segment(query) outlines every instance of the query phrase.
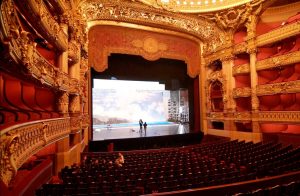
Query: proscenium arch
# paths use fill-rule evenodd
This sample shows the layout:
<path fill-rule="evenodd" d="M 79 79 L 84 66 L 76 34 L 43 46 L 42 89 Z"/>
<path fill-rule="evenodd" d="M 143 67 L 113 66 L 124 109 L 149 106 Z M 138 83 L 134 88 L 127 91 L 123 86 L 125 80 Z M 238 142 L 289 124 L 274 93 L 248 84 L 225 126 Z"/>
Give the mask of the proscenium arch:
<path fill-rule="evenodd" d="M 137 55 L 141 56 L 148 60 L 156 60 L 160 58 L 165 58 L 185 61 L 187 65 L 187 74 L 193 78 L 200 74 L 201 56 L 201 48 L 202 42 L 196 37 L 188 34 L 152 27 L 128 23 L 111 21 L 90 21 L 88 24 L 88 34 L 89 46 L 88 44 L 89 52 L 89 65 L 99 72 L 103 71 L 108 68 L 107 60 L 111 53 L 115 53 Z"/>

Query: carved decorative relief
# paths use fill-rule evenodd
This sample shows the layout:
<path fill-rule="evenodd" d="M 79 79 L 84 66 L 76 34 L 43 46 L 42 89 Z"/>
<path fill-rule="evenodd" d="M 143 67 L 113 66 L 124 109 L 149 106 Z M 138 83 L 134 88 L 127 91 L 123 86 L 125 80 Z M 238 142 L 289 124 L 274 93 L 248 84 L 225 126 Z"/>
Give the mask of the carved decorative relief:
<path fill-rule="evenodd" d="M 187 72 L 192 78 L 199 74 L 201 61 L 199 43 L 195 40 L 165 34 L 127 28 L 123 27 L 109 26 L 96 26 L 89 30 L 89 65 L 100 72 L 104 71 L 107 67 L 107 60 L 109 55 L 113 53 L 130 54 L 139 55 L 144 57 L 149 60 L 154 60 L 160 58 L 167 58 L 185 61 L 187 65 Z M 99 47 L 99 43 L 101 43 L 101 47 Z"/>
<path fill-rule="evenodd" d="M 80 111 L 80 97 L 77 95 L 70 95 L 69 98 L 70 98 L 69 101 L 69 112 L 72 113 L 79 113 Z"/>
<path fill-rule="evenodd" d="M 234 115 L 235 121 L 250 121 L 252 116 L 251 117 L 251 113 L 249 112 L 235 112 Z"/>
<path fill-rule="evenodd" d="M 235 8 L 231 8 L 226 10 L 217 12 L 212 15 L 210 15 L 211 19 L 215 21 L 221 29 L 228 31 L 230 29 L 234 30 L 237 29 L 248 20 L 250 15 L 259 13 L 262 9 L 262 4 L 264 0 L 256 0 Z"/>
<path fill-rule="evenodd" d="M 72 78 L 68 81 L 70 81 L 69 88 L 68 90 L 70 94 L 73 94 L 78 95 L 80 92 L 80 84 L 79 80 L 75 79 L 76 78 Z"/>
<path fill-rule="evenodd" d="M 300 92 L 300 80 L 296 80 L 296 81 L 285 82 L 272 84 L 261 85 L 257 86 L 257 91 L 256 89 L 257 96 L 266 95 L 270 95 L 282 93 L 296 93 Z"/>
<path fill-rule="evenodd" d="M 15 126 L 5 129 L 1 131 L 0 144 L 0 177 L 6 185 L 9 185 L 11 181 L 14 177 L 17 171 L 28 158 L 40 150 L 46 145 L 58 140 L 61 138 L 66 136 L 70 131 L 70 121 L 67 117 L 67 119 L 63 119 L 47 120 L 32 123 L 27 123 L 20 125 Z"/>
<path fill-rule="evenodd" d="M 211 89 L 211 86 L 214 82 L 219 81 L 222 85 L 222 94 L 224 106 L 225 106 L 228 100 L 227 96 L 226 95 L 226 82 L 225 77 L 222 72 L 223 71 L 215 71 L 209 74 L 205 84 L 206 98 L 207 109 L 208 111 L 211 110 L 212 106 L 210 93 Z"/>
<path fill-rule="evenodd" d="M 256 40 L 257 46 L 263 46 L 268 44 L 273 43 L 277 41 L 282 40 L 286 38 L 294 36 L 298 34 L 299 34 L 300 28 L 300 22 L 296 22 L 294 23 L 288 24 L 280 27 L 262 35 L 258 36 Z"/>
<path fill-rule="evenodd" d="M 83 129 L 84 127 L 88 127 L 90 124 L 90 116 L 88 114 L 84 114 L 82 117 L 82 125 Z"/>
<path fill-rule="evenodd" d="M 70 120 L 71 131 L 75 131 L 73 130 L 77 131 L 81 129 L 82 128 L 81 123 L 82 125 L 82 117 L 80 116 L 76 116 L 78 117 L 71 117 Z"/>
<path fill-rule="evenodd" d="M 131 22 L 137 24 L 151 24 L 158 27 L 165 29 L 172 29 L 176 28 L 178 31 L 187 32 L 195 35 L 202 40 L 209 40 L 209 42 L 217 47 L 221 45 L 220 32 L 218 28 L 216 28 L 214 24 L 203 18 L 197 18 L 190 16 L 182 15 L 175 13 L 162 12 L 156 9 L 150 8 L 147 6 L 142 5 L 124 1 L 118 2 L 106 0 L 102 0 L 100 1 L 89 1 L 88 3 L 82 4 L 81 8 L 87 20 L 87 21 L 106 20 L 118 21 Z"/>
<path fill-rule="evenodd" d="M 233 46 L 233 53 L 236 54 L 240 54 L 246 52 L 247 48 L 247 46 L 245 42 L 244 42 L 237 44 Z"/>
<path fill-rule="evenodd" d="M 152 37 L 149 37 L 142 40 L 137 39 L 132 41 L 132 44 L 134 47 L 143 49 L 145 52 L 146 53 L 142 56 L 146 59 L 151 60 L 156 60 L 161 57 L 158 55 L 154 55 L 160 51 L 165 51 L 169 48 L 168 47 L 167 45 L 163 43 L 159 43 L 156 39 Z"/>
<path fill-rule="evenodd" d="M 275 112 L 259 112 L 258 115 L 258 120 L 261 122 L 299 122 L 300 116 L 300 112 L 298 111 L 277 111 Z"/>
<path fill-rule="evenodd" d="M 217 119 L 215 120 L 220 119 L 224 119 L 224 113 L 222 112 L 209 112 L 211 113 L 207 113 L 207 119 Z"/>
<path fill-rule="evenodd" d="M 250 65 L 248 62 L 247 64 L 237 65 L 239 66 L 234 66 L 232 67 L 233 75 L 243 74 L 246 73 L 250 73 Z"/>
<path fill-rule="evenodd" d="M 60 71 L 57 71 L 56 74 L 55 83 L 55 87 L 60 90 L 63 91 L 68 91 L 70 82 L 70 78 L 69 78 L 68 74 L 65 73 Z"/>
<path fill-rule="evenodd" d="M 252 92 L 251 95 L 251 101 L 252 107 L 252 111 L 257 112 L 259 109 L 259 100 L 256 93 L 254 92 Z"/>
<path fill-rule="evenodd" d="M 72 64 L 74 64 L 78 62 L 79 62 L 80 58 L 80 47 L 78 43 L 74 40 L 72 40 L 72 41 L 68 43 L 68 57 L 70 60 Z"/>
<path fill-rule="evenodd" d="M 250 97 L 251 95 L 251 88 L 247 87 L 243 87 L 245 88 L 234 88 L 233 91 L 233 98 L 246 97 Z"/>
<path fill-rule="evenodd" d="M 297 52 L 293 52 L 278 56 L 269 58 L 264 60 L 259 61 L 256 63 L 257 69 L 258 70 L 262 70 L 276 67 L 281 66 L 289 65 L 291 64 L 300 62 L 300 51 L 295 51 Z"/>
<path fill-rule="evenodd" d="M 42 1 L 36 2 L 38 1 L 32 0 L 17 0 L 15 1 L 18 5 L 19 10 L 26 16 L 29 21 L 35 28 L 35 29 L 39 29 L 39 33 L 42 34 L 45 39 L 46 39 L 59 50 L 62 51 L 66 51 L 68 47 L 68 41 L 67 36 L 63 31 L 60 26 L 55 20 Z"/>
<path fill-rule="evenodd" d="M 59 112 L 64 114 L 68 113 L 69 103 L 69 94 L 66 92 L 61 92 L 58 96 L 58 100 L 57 107 Z"/>

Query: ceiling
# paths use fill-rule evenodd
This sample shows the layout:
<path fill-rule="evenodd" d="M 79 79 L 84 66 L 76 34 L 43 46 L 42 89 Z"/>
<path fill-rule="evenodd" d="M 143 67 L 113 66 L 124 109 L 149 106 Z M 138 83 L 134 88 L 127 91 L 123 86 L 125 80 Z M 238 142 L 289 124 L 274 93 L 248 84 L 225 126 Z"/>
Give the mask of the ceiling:
<path fill-rule="evenodd" d="M 217 11 L 241 5 L 252 1 L 254 0 L 137 0 L 139 1 L 157 8 L 160 8 L 175 12 L 192 13 L 201 13 Z"/>

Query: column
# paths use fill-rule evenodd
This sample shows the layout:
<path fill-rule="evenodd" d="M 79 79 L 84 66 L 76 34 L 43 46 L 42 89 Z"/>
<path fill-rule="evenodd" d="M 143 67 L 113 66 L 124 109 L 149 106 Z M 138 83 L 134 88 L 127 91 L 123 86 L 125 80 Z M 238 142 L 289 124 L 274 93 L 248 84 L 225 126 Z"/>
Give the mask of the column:
<path fill-rule="evenodd" d="M 236 104 L 234 99 L 232 95 L 233 89 L 235 86 L 235 81 L 232 72 L 232 68 L 234 65 L 233 59 L 234 57 L 232 53 L 232 51 L 228 51 L 226 56 L 221 59 L 222 63 L 222 71 L 224 79 L 223 86 L 223 92 L 224 112 L 225 121 L 224 124 L 224 130 L 233 131 L 237 130 L 236 129 L 233 119 L 234 118 L 234 114 L 236 111 Z"/>
<path fill-rule="evenodd" d="M 58 96 L 58 101 L 57 105 L 59 113 L 62 114 L 63 118 L 64 117 L 70 116 L 68 115 L 69 101 L 69 93 L 62 91 L 64 92 L 60 92 Z"/>
<path fill-rule="evenodd" d="M 256 87 L 257 89 L 258 81 L 256 67 L 256 55 L 257 49 L 255 41 L 256 33 L 257 16 L 253 15 L 252 14 L 249 18 L 248 22 L 246 23 L 247 31 L 247 51 L 250 56 L 250 67 L 251 87 L 251 94 L 252 114 L 252 138 L 254 142 L 258 142 L 261 141 L 262 137 L 260 132 L 260 128 L 258 120 L 259 108 L 259 100 L 257 96 Z"/>
<path fill-rule="evenodd" d="M 58 65 L 60 70 L 65 73 L 68 74 L 68 51 L 62 51 L 60 55 L 58 57 Z M 62 22 L 63 21 L 60 25 L 61 28 L 66 35 L 68 35 L 68 27 L 67 22 L 68 20 L 66 15 L 65 14 L 62 18 Z"/>

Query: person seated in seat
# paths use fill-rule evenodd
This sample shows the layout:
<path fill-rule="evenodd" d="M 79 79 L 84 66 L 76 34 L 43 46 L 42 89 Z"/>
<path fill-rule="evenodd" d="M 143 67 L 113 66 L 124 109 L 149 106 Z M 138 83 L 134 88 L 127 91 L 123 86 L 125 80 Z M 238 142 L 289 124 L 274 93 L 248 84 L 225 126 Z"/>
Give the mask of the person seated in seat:
<path fill-rule="evenodd" d="M 122 167 L 122 164 L 124 164 L 124 157 L 119 151 L 118 156 L 119 157 L 115 160 L 115 164 L 119 167 Z"/>

